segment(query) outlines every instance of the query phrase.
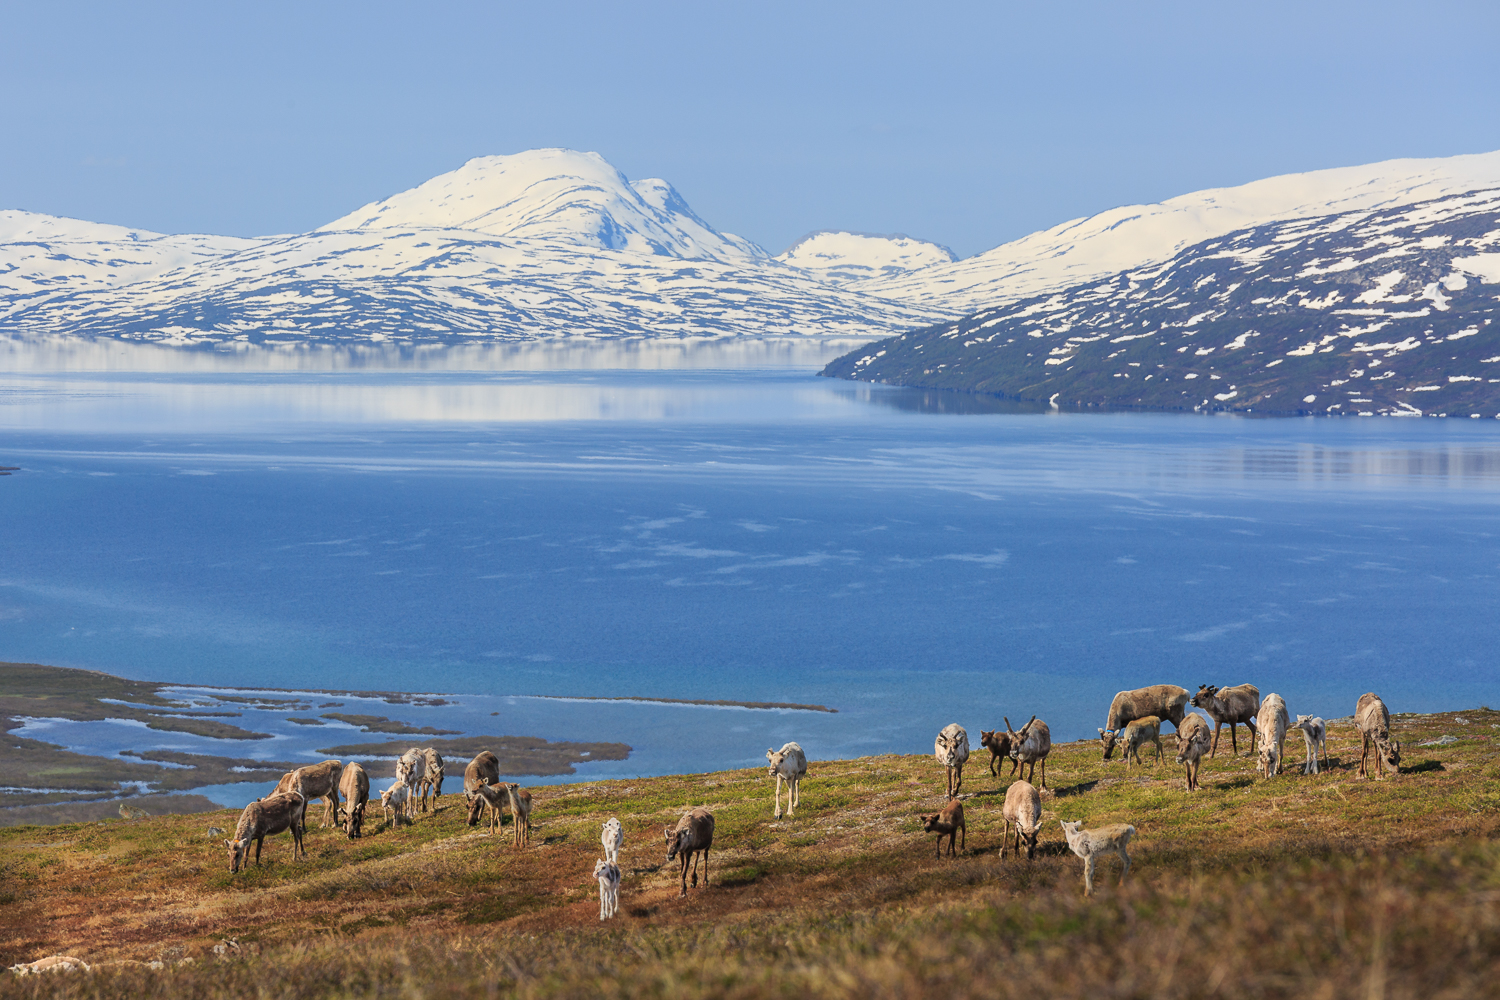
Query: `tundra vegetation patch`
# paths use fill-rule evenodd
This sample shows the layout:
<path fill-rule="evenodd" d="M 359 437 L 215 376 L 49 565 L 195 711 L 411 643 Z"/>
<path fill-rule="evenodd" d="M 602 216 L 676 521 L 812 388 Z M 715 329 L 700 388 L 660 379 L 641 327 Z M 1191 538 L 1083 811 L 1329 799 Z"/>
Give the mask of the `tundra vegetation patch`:
<path fill-rule="evenodd" d="M 916 817 L 943 805 L 943 771 L 928 754 L 811 762 L 796 819 L 775 821 L 765 769 L 535 787 L 531 848 L 469 829 L 459 795 L 394 831 L 373 811 L 360 841 L 312 825 L 306 860 L 293 862 L 287 836 L 269 839 L 260 866 L 231 877 L 224 845 L 207 827 L 232 828 L 236 812 L 0 831 L 0 960 L 9 965 L 64 953 L 90 962 L 92 973 L 0 978 L 0 996 L 288 997 L 413 996 L 933 997 L 1464 997 L 1492 995 L 1500 965 L 1500 766 L 1500 712 L 1472 711 L 1392 718 L 1392 730 L 1408 750 L 1398 776 L 1382 781 L 1355 779 L 1361 741 L 1350 719 L 1329 722 L 1330 768 L 1313 777 L 1299 773 L 1300 733 L 1288 740 L 1287 766 L 1273 779 L 1258 778 L 1252 755 L 1204 760 L 1199 793 L 1187 794 L 1180 765 L 1103 762 L 1097 741 L 1056 745 L 1050 755 L 1037 858 L 999 858 L 1004 778 L 975 767 L 965 782 L 967 850 L 938 860 Z M 665 863 L 661 830 L 693 805 L 709 808 L 717 823 L 707 882 L 679 901 L 677 869 Z M 1117 862 L 1101 862 L 1093 899 L 1082 898 L 1081 862 L 1065 848 L 1057 822 L 1133 825 L 1131 880 L 1119 886 Z M 601 925 L 594 872 L 602 822 L 614 815 L 625 827 L 618 917 Z"/>

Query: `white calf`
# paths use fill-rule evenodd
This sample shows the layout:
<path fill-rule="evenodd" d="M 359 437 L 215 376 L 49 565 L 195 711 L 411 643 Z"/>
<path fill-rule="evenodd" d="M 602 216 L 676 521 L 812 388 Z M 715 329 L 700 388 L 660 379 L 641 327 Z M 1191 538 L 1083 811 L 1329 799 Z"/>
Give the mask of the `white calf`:
<path fill-rule="evenodd" d="M 1304 766 L 1304 774 L 1320 774 L 1319 755 L 1320 749 L 1326 764 L 1326 726 L 1324 720 L 1318 717 L 1298 715 L 1294 727 L 1302 731 L 1305 742 L 1306 756 Z"/>
<path fill-rule="evenodd" d="M 1112 853 L 1118 854 L 1123 862 L 1121 885 L 1124 881 L 1130 866 L 1128 842 L 1136 832 L 1134 827 L 1124 824 L 1114 824 L 1093 830 L 1082 830 L 1082 821 L 1070 822 L 1060 821 L 1070 849 L 1085 862 L 1086 895 L 1091 895 L 1093 874 L 1097 857 Z"/>
<path fill-rule="evenodd" d="M 778 820 L 782 815 L 780 793 L 783 779 L 786 780 L 788 788 L 787 815 L 791 816 L 794 808 L 800 801 L 800 782 L 808 769 L 805 755 L 800 745 L 794 742 L 788 742 L 778 751 L 768 750 L 766 754 L 769 764 L 769 775 L 776 778 L 775 806 L 774 815 Z"/>
<path fill-rule="evenodd" d="M 621 873 L 617 864 L 603 860 L 597 860 L 594 870 L 594 877 L 598 880 L 600 899 L 600 921 L 614 917 L 618 909 L 618 897 L 621 880 Z"/>
<path fill-rule="evenodd" d="M 619 851 L 624 841 L 624 835 L 622 825 L 617 818 L 612 817 L 603 824 L 601 841 L 606 857 L 606 861 L 617 866 L 619 859 Z"/>
<path fill-rule="evenodd" d="M 409 807 L 412 797 L 411 787 L 403 780 L 399 778 L 389 789 L 380 793 L 384 816 L 388 824 L 393 827 L 398 825 L 402 816 L 406 815 L 409 823 L 411 818 L 407 811 Z"/>

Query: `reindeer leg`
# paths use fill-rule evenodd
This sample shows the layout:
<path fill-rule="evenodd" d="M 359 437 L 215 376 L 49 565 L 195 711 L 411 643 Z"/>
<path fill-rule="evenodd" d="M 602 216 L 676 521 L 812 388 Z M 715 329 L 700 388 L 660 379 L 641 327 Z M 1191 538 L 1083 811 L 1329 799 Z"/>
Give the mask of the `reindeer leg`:
<path fill-rule="evenodd" d="M 1041 788 L 1046 789 L 1045 778 L 1046 759 L 1045 757 L 1041 760 L 1042 772 Z"/>
<path fill-rule="evenodd" d="M 1216 755 L 1217 744 L 1219 740 L 1219 735 L 1223 725 L 1222 721 L 1216 724 L 1214 739 L 1211 750 L 1211 757 Z"/>
<path fill-rule="evenodd" d="M 1085 873 L 1086 887 L 1085 896 L 1091 896 L 1092 892 L 1092 884 L 1095 862 L 1094 856 L 1090 855 L 1085 860 Z"/>

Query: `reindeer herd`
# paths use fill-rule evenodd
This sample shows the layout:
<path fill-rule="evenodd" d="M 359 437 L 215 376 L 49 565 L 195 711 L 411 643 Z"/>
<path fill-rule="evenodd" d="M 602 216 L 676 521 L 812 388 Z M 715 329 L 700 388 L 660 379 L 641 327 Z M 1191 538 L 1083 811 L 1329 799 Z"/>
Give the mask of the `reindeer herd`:
<path fill-rule="evenodd" d="M 1164 762 L 1161 723 L 1170 722 L 1175 730 L 1175 762 L 1185 766 L 1187 792 L 1198 791 L 1201 759 L 1216 756 L 1223 728 L 1229 726 L 1231 756 L 1238 756 L 1237 726 L 1244 725 L 1258 757 L 1258 773 L 1267 780 L 1282 772 L 1284 743 L 1290 727 L 1300 730 L 1305 742 L 1304 774 L 1317 774 L 1327 762 L 1326 725 L 1323 719 L 1300 714 L 1291 725 L 1284 698 L 1274 692 L 1263 697 L 1251 683 L 1224 688 L 1203 684 L 1195 695 L 1178 686 L 1162 684 L 1117 693 L 1098 734 L 1106 762 L 1119 747 L 1127 768 L 1146 765 L 1140 751 L 1153 747 L 1155 764 Z M 322 824 L 341 826 L 350 839 L 359 838 L 370 793 L 369 777 L 360 763 L 331 760 L 285 773 L 273 793 L 246 806 L 228 846 L 232 874 L 248 863 L 252 843 L 257 865 L 264 837 L 290 831 L 294 858 L 304 855 L 305 810 L 316 798 L 324 801 Z M 1044 819 L 1040 789 L 1046 789 L 1046 760 L 1053 746 L 1048 724 L 1034 715 L 1018 732 L 1004 716 L 1005 730 L 981 731 L 981 746 L 990 751 L 989 772 L 998 779 L 1008 757 L 1012 781 L 1003 800 L 1001 858 L 1011 847 L 1033 859 Z M 471 827 L 486 819 L 492 834 L 502 827 L 504 810 L 511 812 L 514 846 L 529 846 L 533 798 L 528 791 L 499 779 L 499 761 L 493 753 L 483 750 L 465 767 L 463 787 Z M 436 750 L 412 748 L 398 759 L 395 782 L 379 796 L 388 827 L 395 828 L 438 806 L 446 764 Z M 966 729 L 955 722 L 941 729 L 934 742 L 934 757 L 945 770 L 947 804 L 938 812 L 918 817 L 925 832 L 936 833 L 939 858 L 946 838 L 949 856 L 967 848 L 964 809 L 959 797 L 970 747 Z M 713 813 L 698 806 L 663 829 L 667 861 L 679 864 L 680 898 L 699 884 L 698 865 L 701 860 L 705 887 L 714 833 Z M 1357 775 L 1367 778 L 1372 750 L 1376 778 L 1398 770 L 1402 745 L 1391 736 L 1389 710 L 1376 694 L 1360 696 L 1353 717 L 1364 744 Z M 1085 861 L 1085 894 L 1092 894 L 1095 860 L 1112 852 L 1122 859 L 1121 882 L 1129 871 L 1128 845 L 1137 830 L 1123 823 L 1085 831 L 1079 822 L 1060 821 L 1069 849 Z M 768 775 L 775 779 L 774 817 L 782 819 L 782 785 L 786 785 L 786 817 L 794 816 L 808 762 L 801 745 L 791 741 L 778 750 L 767 750 Z M 626 837 L 619 819 L 606 821 L 600 839 L 606 857 L 596 862 L 593 874 L 599 885 L 601 921 L 616 915 L 622 874 L 618 855 Z M 1202 710 L 1214 724 L 1189 711 L 1189 705 Z"/>

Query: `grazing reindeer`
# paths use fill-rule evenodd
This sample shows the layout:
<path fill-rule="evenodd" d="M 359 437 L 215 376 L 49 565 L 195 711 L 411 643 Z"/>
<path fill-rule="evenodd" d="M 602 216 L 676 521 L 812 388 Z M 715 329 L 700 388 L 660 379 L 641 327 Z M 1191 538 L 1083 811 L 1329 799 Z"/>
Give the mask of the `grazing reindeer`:
<path fill-rule="evenodd" d="M 706 809 L 697 806 L 684 814 L 675 825 L 664 827 L 664 840 L 667 847 L 667 862 L 680 858 L 681 870 L 681 889 L 679 899 L 687 896 L 689 860 L 692 861 L 692 887 L 698 886 L 697 857 L 701 852 L 704 868 L 703 881 L 706 888 L 708 881 L 708 864 L 714 830 L 714 816 Z"/>
<path fill-rule="evenodd" d="M 442 790 L 442 785 L 445 779 L 445 763 L 439 752 L 432 748 L 425 748 L 423 752 L 424 758 L 424 771 L 422 781 L 421 808 L 423 812 L 429 811 L 429 797 L 431 810 L 435 812 Z"/>
<path fill-rule="evenodd" d="M 768 750 L 766 754 L 769 764 L 769 775 L 776 778 L 775 805 L 774 817 L 779 820 L 782 815 L 780 794 L 783 778 L 786 782 L 788 791 L 787 810 L 788 817 L 792 816 L 794 807 L 800 803 L 800 782 L 805 775 L 807 768 L 806 758 L 800 745 L 794 742 L 788 742 L 778 751 Z"/>
<path fill-rule="evenodd" d="M 1210 750 L 1211 737 L 1208 724 L 1200 715 L 1188 713 L 1175 735 L 1177 749 L 1176 762 L 1186 764 L 1187 774 L 1187 791 L 1191 792 L 1199 789 L 1198 777 L 1202 756 Z"/>
<path fill-rule="evenodd" d="M 404 783 L 410 791 L 404 802 L 407 819 L 414 821 L 418 810 L 418 806 L 425 780 L 427 763 L 425 752 L 421 748 L 412 747 L 402 754 L 396 764 L 396 775 L 398 782 Z"/>
<path fill-rule="evenodd" d="M 1096 857 L 1112 853 L 1118 854 L 1123 862 L 1120 884 L 1124 883 L 1130 867 L 1128 844 L 1136 831 L 1134 827 L 1124 824 L 1114 824 L 1094 830 L 1082 830 L 1082 821 L 1069 822 L 1060 821 L 1069 847 L 1074 853 L 1085 861 L 1085 896 L 1091 896 Z"/>
<path fill-rule="evenodd" d="M 1236 725 L 1243 724 L 1249 729 L 1253 747 L 1256 733 L 1256 718 L 1260 705 L 1260 692 L 1255 686 L 1248 683 L 1223 689 L 1210 685 L 1200 685 L 1199 692 L 1192 697 L 1192 704 L 1206 712 L 1215 723 L 1213 746 L 1210 756 L 1215 756 L 1222 726 L 1229 724 L 1231 731 L 1232 754 L 1237 757 Z"/>
<path fill-rule="evenodd" d="M 606 860 L 597 860 L 594 870 L 594 877 L 598 880 L 600 899 L 600 921 L 606 920 L 616 915 L 618 908 L 618 898 L 621 879 L 621 873 L 617 864 Z"/>
<path fill-rule="evenodd" d="M 520 788 L 519 783 L 504 783 L 502 787 L 506 790 L 512 815 L 515 846 L 523 848 L 529 846 L 531 825 L 532 797 L 529 791 Z"/>
<path fill-rule="evenodd" d="M 1018 764 L 1023 778 L 1029 781 L 1035 781 L 1036 764 L 1040 760 L 1042 767 L 1042 778 L 1040 785 L 1045 789 L 1045 762 L 1051 748 L 1050 729 L 1046 723 L 1034 715 L 1018 734 L 1012 729 L 1007 717 L 1004 717 L 1011 746 L 1011 755 Z M 1031 767 L 1029 775 L 1025 766 L 1029 763 Z"/>
<path fill-rule="evenodd" d="M 1144 765 L 1138 750 L 1147 743 L 1154 743 L 1156 748 L 1156 762 L 1160 763 L 1164 753 L 1159 731 L 1160 720 L 1152 715 L 1134 720 L 1126 726 L 1122 733 L 1123 754 L 1128 768 L 1133 757 L 1137 764 Z"/>
<path fill-rule="evenodd" d="M 956 722 L 945 727 L 936 738 L 934 748 L 934 755 L 937 761 L 945 767 L 947 772 L 947 796 L 951 799 L 956 797 L 961 786 L 962 778 L 962 769 L 969 756 L 969 745 L 966 730 Z"/>
<path fill-rule="evenodd" d="M 354 839 L 362 837 L 362 824 L 369 797 L 370 786 L 368 776 L 363 767 L 358 762 L 351 762 L 344 766 L 339 783 L 339 790 L 345 804 L 345 827 L 347 838 Z"/>
<path fill-rule="evenodd" d="M 255 850 L 255 863 L 258 867 L 264 837 L 290 830 L 294 845 L 294 861 L 299 855 L 306 857 L 303 845 L 303 816 L 306 806 L 306 799 L 295 791 L 274 794 L 248 804 L 243 810 L 237 826 L 234 838 L 225 841 L 230 856 L 231 874 L 237 873 L 242 865 L 248 868 L 250 847 L 253 840 Z"/>
<path fill-rule="evenodd" d="M 410 786 L 402 779 L 398 778 L 390 788 L 380 793 L 382 804 L 383 817 L 389 826 L 398 827 L 403 816 L 411 823 L 408 807 L 412 794 Z"/>
<path fill-rule="evenodd" d="M 296 790 L 294 775 L 300 775 L 303 786 L 301 790 L 309 804 L 321 798 L 325 804 L 321 826 L 337 825 L 341 807 L 339 785 L 343 766 L 339 760 L 326 760 L 321 763 L 300 768 L 284 774 L 272 794 Z"/>
<path fill-rule="evenodd" d="M 603 824 L 601 836 L 601 843 L 604 849 L 607 861 L 612 864 L 618 864 L 620 848 L 623 846 L 624 836 L 622 825 L 617 818 L 612 817 Z"/>
<path fill-rule="evenodd" d="M 499 781 L 499 763 L 496 755 L 486 750 L 481 752 L 465 767 L 464 778 L 464 791 L 466 803 L 471 803 L 478 786 L 493 784 Z"/>
<path fill-rule="evenodd" d="M 1011 784 L 1007 790 L 1002 811 L 1003 823 L 1001 859 L 1005 856 L 1011 823 L 1015 825 L 1015 851 L 1019 855 L 1023 838 L 1026 844 L 1027 860 L 1033 860 L 1042 820 L 1042 812 L 1040 796 L 1036 788 L 1024 779 Z"/>
<path fill-rule="evenodd" d="M 1011 757 L 1011 740 L 1007 734 L 996 731 L 981 731 L 981 745 L 990 750 L 992 755 L 989 764 L 990 773 L 997 778 L 1001 778 L 996 762 L 1000 759 Z M 1011 776 L 1015 775 L 1019 762 L 1012 759 L 1012 767 Z"/>
<path fill-rule="evenodd" d="M 1189 696 L 1186 689 L 1173 685 L 1160 684 L 1117 693 L 1111 703 L 1105 727 L 1098 730 L 1103 748 L 1103 760 L 1111 759 L 1116 741 L 1123 727 L 1136 719 L 1151 716 L 1172 722 L 1175 727 L 1182 724 Z"/>
<path fill-rule="evenodd" d="M 1284 700 L 1278 695 L 1274 693 L 1267 695 L 1261 704 L 1257 720 L 1257 737 L 1261 772 L 1267 779 L 1278 774 L 1283 758 L 1285 737 L 1288 726 L 1288 715 Z"/>
<path fill-rule="evenodd" d="M 1324 764 L 1327 764 L 1326 737 L 1326 724 L 1322 718 L 1305 715 L 1298 715 L 1293 727 L 1302 731 L 1305 742 L 1306 755 L 1303 774 L 1320 774 L 1319 761 L 1319 749 L 1322 751 Z"/>
<path fill-rule="evenodd" d="M 956 856 L 955 844 L 959 837 L 963 837 L 962 846 L 966 850 L 966 827 L 962 803 L 956 799 L 951 799 L 939 813 L 919 816 L 925 832 L 938 834 L 936 857 L 942 857 L 942 842 L 945 836 L 949 841 L 949 857 Z"/>
<path fill-rule="evenodd" d="M 472 826 L 477 825 L 481 813 L 486 813 L 488 821 L 489 831 L 492 834 L 499 830 L 503 821 L 503 809 L 510 803 L 506 784 L 478 785 L 470 801 L 467 825 Z"/>
<path fill-rule="evenodd" d="M 1382 763 L 1389 765 L 1394 773 L 1399 773 L 1401 743 L 1390 740 L 1389 725 L 1389 712 L 1383 701 L 1373 693 L 1366 693 L 1358 699 L 1355 715 L 1355 723 L 1362 735 L 1363 749 L 1358 775 L 1362 778 L 1368 777 L 1367 760 L 1372 744 L 1376 751 L 1375 760 L 1378 778 L 1383 778 Z"/>

